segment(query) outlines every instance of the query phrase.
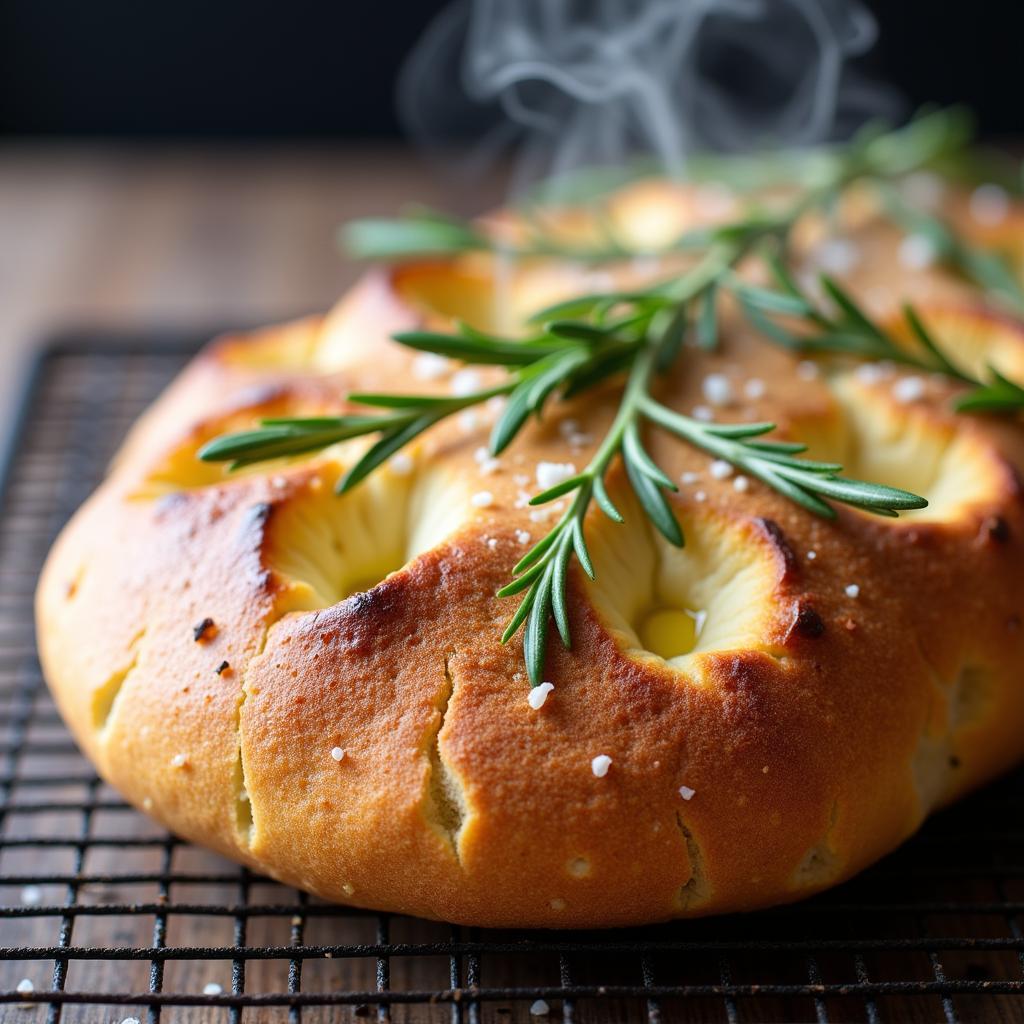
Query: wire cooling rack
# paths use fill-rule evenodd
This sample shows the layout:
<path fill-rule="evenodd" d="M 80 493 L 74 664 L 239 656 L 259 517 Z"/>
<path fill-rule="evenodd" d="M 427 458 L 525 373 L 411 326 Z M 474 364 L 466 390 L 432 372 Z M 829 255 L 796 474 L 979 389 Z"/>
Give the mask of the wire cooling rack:
<path fill-rule="evenodd" d="M 1024 773 L 1003 781 L 935 819 L 906 847 L 853 882 L 814 900 L 772 912 L 605 933 L 493 932 L 334 907 L 262 878 L 171 836 L 133 810 L 97 778 L 67 734 L 42 681 L 35 654 L 31 602 L 40 563 L 60 526 L 93 488 L 127 427 L 183 364 L 192 345 L 189 339 L 83 337 L 45 352 L 26 391 L 21 424 L 5 466 L 0 525 L 0 1020 L 22 1022 L 254 1022 L 273 1021 L 481 1022 L 858 1021 L 1024 1021 Z"/>

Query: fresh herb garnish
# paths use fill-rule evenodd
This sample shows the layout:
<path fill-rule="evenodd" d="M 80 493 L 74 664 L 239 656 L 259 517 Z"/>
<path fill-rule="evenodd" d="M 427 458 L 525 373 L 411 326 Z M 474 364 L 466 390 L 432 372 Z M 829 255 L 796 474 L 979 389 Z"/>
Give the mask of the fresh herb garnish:
<path fill-rule="evenodd" d="M 803 193 L 781 212 L 749 208 L 730 224 L 683 236 L 672 248 L 679 253 L 703 251 L 694 263 L 670 279 L 640 289 L 576 296 L 532 316 L 527 338 L 510 340 L 460 323 L 452 333 L 412 332 L 395 335 L 401 345 L 474 364 L 505 367 L 506 377 L 494 386 L 461 396 L 352 394 L 350 401 L 386 411 L 330 417 L 264 420 L 260 428 L 214 439 L 201 450 L 200 458 L 239 466 L 316 451 L 359 436 L 374 435 L 377 439 L 338 483 L 345 492 L 424 431 L 456 413 L 501 395 L 508 400 L 491 433 L 490 452 L 499 455 L 554 396 L 572 397 L 624 373 L 626 378 L 615 419 L 589 463 L 577 474 L 532 498 L 531 505 L 567 502 L 556 524 L 520 561 L 500 596 L 524 594 L 502 637 L 506 642 L 524 627 L 524 656 L 531 683 L 541 682 L 551 619 L 566 647 L 571 644 L 566 598 L 568 570 L 573 557 L 590 577 L 594 575 L 583 526 L 592 504 L 614 521 L 623 521 L 605 485 L 608 471 L 618 457 L 644 514 L 669 542 L 681 546 L 685 540 L 665 493 L 677 488 L 645 451 L 640 428 L 657 426 L 749 474 L 818 516 L 834 516 L 833 502 L 888 516 L 927 505 L 923 498 L 899 489 L 841 477 L 841 465 L 801 459 L 804 445 L 765 439 L 773 423 L 733 424 L 706 422 L 682 415 L 659 402 L 652 393 L 652 382 L 675 362 L 691 329 L 700 348 L 713 349 L 718 343 L 717 297 L 725 290 L 735 296 L 749 321 L 765 338 L 797 350 L 894 361 L 947 374 L 976 387 L 959 401 L 963 409 L 1015 409 L 1024 391 L 993 371 L 989 384 L 973 380 L 947 360 L 912 308 L 905 311 L 909 331 L 919 344 L 910 350 L 884 330 L 831 278 L 821 281 L 832 308 L 826 311 L 796 284 L 782 261 L 793 225 L 809 210 L 829 210 L 850 184 L 865 179 L 879 186 L 945 157 L 963 143 L 963 122 L 956 113 L 939 112 L 923 116 L 893 133 L 866 132 L 845 147 L 823 150 L 801 162 Z M 358 256 L 392 259 L 485 250 L 511 252 L 475 226 L 421 210 L 405 220 L 355 222 L 346 235 Z M 605 260 L 626 256 L 618 239 L 590 249 L 564 245 L 537 223 L 510 255 Z M 765 259 L 777 282 L 774 288 L 756 286 L 737 276 L 736 266 L 747 257 Z M 945 248 L 947 258 L 961 261 L 965 250 L 960 243 Z M 985 284 L 975 265 L 972 277 Z"/>

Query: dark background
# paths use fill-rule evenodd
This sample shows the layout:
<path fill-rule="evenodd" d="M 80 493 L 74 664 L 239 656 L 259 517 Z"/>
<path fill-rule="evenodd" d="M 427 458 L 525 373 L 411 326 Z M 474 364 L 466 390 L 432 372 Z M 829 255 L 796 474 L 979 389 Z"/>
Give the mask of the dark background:
<path fill-rule="evenodd" d="M 262 3 L 225 0 L 0 0 L 0 134 L 28 135 L 232 138 L 302 137 L 368 139 L 399 135 L 392 88 L 399 65 L 433 14 L 443 5 L 439 0 L 350 0 Z M 869 63 L 915 103 L 964 101 L 976 110 L 983 133 L 991 137 L 1024 134 L 1024 4 L 1017 0 L 973 0 L 969 4 L 938 0 L 870 0 L 881 25 L 881 42 Z"/>

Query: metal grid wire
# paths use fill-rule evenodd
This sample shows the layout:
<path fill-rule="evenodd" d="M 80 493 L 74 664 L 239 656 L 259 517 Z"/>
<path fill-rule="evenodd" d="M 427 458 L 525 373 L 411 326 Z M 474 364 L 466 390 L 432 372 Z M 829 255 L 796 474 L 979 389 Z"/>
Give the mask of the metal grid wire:
<path fill-rule="evenodd" d="M 1024 774 L 1004 781 L 935 819 L 906 847 L 855 881 L 815 900 L 767 913 L 606 933 L 490 932 L 330 906 L 250 873 L 168 835 L 132 809 L 98 779 L 67 736 L 41 678 L 34 650 L 31 597 L 41 560 L 59 527 L 93 488 L 126 428 L 186 360 L 188 343 L 138 337 L 116 346 L 95 338 L 51 349 L 41 359 L 26 397 L 22 428 L 7 465 L 0 517 L 0 968 L 0 1020 L 19 1021 L 279 1021 L 476 1022 L 585 1021 L 1024 1021 Z M 530 1015 L 536 1000 L 547 1002 L 548 1017 Z"/>

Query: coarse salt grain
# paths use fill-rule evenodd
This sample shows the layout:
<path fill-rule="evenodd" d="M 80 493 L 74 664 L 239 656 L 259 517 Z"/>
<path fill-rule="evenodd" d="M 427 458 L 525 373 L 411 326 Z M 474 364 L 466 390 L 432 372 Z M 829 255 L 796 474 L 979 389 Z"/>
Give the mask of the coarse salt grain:
<path fill-rule="evenodd" d="M 574 463 L 560 463 L 541 461 L 536 465 L 536 478 L 537 484 L 543 491 L 555 486 L 576 475 L 577 470 Z"/>
<path fill-rule="evenodd" d="M 812 549 L 808 551 L 806 556 L 808 560 L 815 560 L 817 556 L 817 551 Z"/>
<path fill-rule="evenodd" d="M 892 388 L 892 395 L 899 402 L 905 404 L 921 399 L 925 393 L 926 385 L 923 378 L 916 376 L 909 376 L 902 378 L 895 382 Z"/>
<path fill-rule="evenodd" d="M 707 498 L 707 493 L 703 490 L 699 490 L 694 493 L 693 497 L 696 502 L 704 502 Z"/>
<path fill-rule="evenodd" d="M 594 757 L 591 762 L 591 766 L 592 772 L 595 777 L 602 778 L 606 776 L 612 763 L 611 757 L 602 754 Z"/>
<path fill-rule="evenodd" d="M 496 550 L 499 541 L 495 538 L 487 538 L 486 543 L 489 549 Z"/>
<path fill-rule="evenodd" d="M 334 746 L 331 751 L 331 757 L 337 762 L 343 760 L 346 755 L 345 750 L 339 746 Z"/>
<path fill-rule="evenodd" d="M 813 380 L 819 376 L 819 368 L 817 364 L 808 360 L 799 362 L 796 368 L 797 375 L 804 380 Z"/>
<path fill-rule="evenodd" d="M 550 908 L 557 911 L 564 910 L 567 905 L 565 900 L 560 897 L 555 897 L 549 901 Z"/>
<path fill-rule="evenodd" d="M 37 885 L 27 885 L 22 888 L 20 896 L 22 904 L 32 906 L 40 904 L 43 898 L 43 890 Z"/>
<path fill-rule="evenodd" d="M 531 536 L 529 532 L 521 529 L 517 529 L 514 534 L 516 539 L 519 544 L 523 545 L 527 544 L 531 540 Z"/>
<path fill-rule="evenodd" d="M 766 391 L 766 386 L 764 381 L 759 378 L 751 378 L 744 383 L 743 393 L 748 399 L 755 400 L 763 397 Z"/>
<path fill-rule="evenodd" d="M 16 991 L 20 994 L 25 995 L 33 993 L 35 990 L 33 982 L 29 978 L 24 978 L 16 985 Z"/>
<path fill-rule="evenodd" d="M 421 353 L 413 359 L 412 370 L 414 376 L 422 380 L 433 380 L 445 375 L 450 371 L 450 361 L 446 358 L 434 353 Z"/>
<path fill-rule="evenodd" d="M 855 599 L 859 596 L 860 588 L 858 584 L 850 584 L 845 587 L 845 592 L 848 597 Z"/>
<path fill-rule="evenodd" d="M 679 786 L 679 793 L 682 798 L 687 801 L 691 800 L 695 794 L 695 790 L 685 785 Z"/>
<path fill-rule="evenodd" d="M 688 471 L 681 474 L 680 480 L 685 485 L 690 485 L 696 482 L 699 478 L 699 474 L 692 471 Z"/>
<path fill-rule="evenodd" d="M 699 405 L 693 408 L 692 413 L 692 418 L 702 421 L 711 421 L 714 417 L 713 411 L 710 407 L 703 405 Z"/>
<path fill-rule="evenodd" d="M 482 475 L 492 475 L 500 470 L 501 466 L 500 460 L 496 458 L 491 457 L 479 463 L 479 470 Z"/>
<path fill-rule="evenodd" d="M 552 683 L 545 681 L 530 690 L 527 698 L 529 706 L 534 710 L 538 710 L 545 704 L 548 694 L 553 691 L 554 687 Z"/>
<path fill-rule="evenodd" d="M 173 756 L 171 760 L 171 765 L 176 768 L 183 767 L 187 762 L 187 755 L 180 753 Z"/>
<path fill-rule="evenodd" d="M 740 475 L 734 479 L 733 484 L 734 489 L 739 492 L 744 492 L 748 491 L 750 482 L 748 477 Z"/>
<path fill-rule="evenodd" d="M 903 238 L 898 249 L 898 257 L 901 264 L 908 269 L 917 270 L 923 270 L 935 263 L 938 255 L 934 244 L 928 237 L 917 234 L 909 234 Z"/>
<path fill-rule="evenodd" d="M 223 990 L 221 985 L 214 982 L 210 982 L 205 985 L 203 991 L 203 995 L 218 995 L 222 994 Z"/>
<path fill-rule="evenodd" d="M 141 1024 L 140 1019 L 136 1017 L 126 1017 L 128 1018 L 123 1018 L 120 1024 Z"/>
<path fill-rule="evenodd" d="M 542 999 L 538 999 L 531 1004 L 529 1012 L 534 1016 L 545 1016 L 549 1014 L 550 1008 L 547 1002 Z"/>
<path fill-rule="evenodd" d="M 868 362 L 860 365 L 855 371 L 855 375 L 860 382 L 869 385 L 876 384 L 884 377 L 884 373 L 882 369 L 877 363 Z"/>
<path fill-rule="evenodd" d="M 479 372 L 471 369 L 462 369 L 453 374 L 450 383 L 452 393 L 457 396 L 466 396 L 480 389 L 481 383 L 481 378 Z"/>
<path fill-rule="evenodd" d="M 836 237 L 824 240 L 812 253 L 812 260 L 817 267 L 831 274 L 842 274 L 850 272 L 860 264 L 861 254 L 855 243 L 848 239 Z"/>
<path fill-rule="evenodd" d="M 717 459 L 711 462 L 709 470 L 712 477 L 717 480 L 724 480 L 733 474 L 733 467 L 728 461 Z"/>
<path fill-rule="evenodd" d="M 733 399 L 733 391 L 731 383 L 726 375 L 721 373 L 712 373 L 705 376 L 702 382 L 702 394 L 706 401 L 715 406 L 727 405 Z"/>
<path fill-rule="evenodd" d="M 470 501 L 471 505 L 478 508 L 487 508 L 494 504 L 494 495 L 489 491 L 483 490 L 475 493 L 471 496 Z"/>
<path fill-rule="evenodd" d="M 544 508 L 540 508 L 534 510 L 529 513 L 529 518 L 531 522 L 540 523 L 546 522 L 549 518 L 551 513 L 550 509 Z"/>
<path fill-rule="evenodd" d="M 410 455 L 404 452 L 397 452 L 389 461 L 389 465 L 392 471 L 396 474 L 402 476 L 408 475 L 412 471 L 413 465 L 413 461 Z"/>
<path fill-rule="evenodd" d="M 997 184 L 987 183 L 979 186 L 972 192 L 969 201 L 969 211 L 974 220 L 984 225 L 993 226 L 1002 222 L 1008 216 L 1010 208 L 1009 196 L 1006 190 Z"/>

